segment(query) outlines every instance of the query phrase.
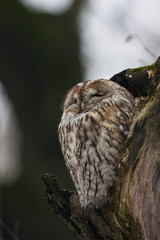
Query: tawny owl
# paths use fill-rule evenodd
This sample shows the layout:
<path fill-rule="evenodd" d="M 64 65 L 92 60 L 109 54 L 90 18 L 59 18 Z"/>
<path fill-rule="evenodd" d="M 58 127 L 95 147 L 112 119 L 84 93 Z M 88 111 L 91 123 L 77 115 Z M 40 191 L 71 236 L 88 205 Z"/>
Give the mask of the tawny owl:
<path fill-rule="evenodd" d="M 134 97 L 125 88 L 114 82 L 104 79 L 99 79 L 97 80 L 91 80 L 80 83 L 71 89 L 66 98 L 64 105 L 63 113 L 59 127 L 59 138 L 63 155 L 78 194 L 80 203 L 82 208 L 85 208 L 89 205 L 98 208 L 107 201 L 108 190 L 114 183 L 116 179 L 117 167 L 125 147 L 125 140 L 128 133 L 130 122 L 130 117 L 134 107 Z"/>

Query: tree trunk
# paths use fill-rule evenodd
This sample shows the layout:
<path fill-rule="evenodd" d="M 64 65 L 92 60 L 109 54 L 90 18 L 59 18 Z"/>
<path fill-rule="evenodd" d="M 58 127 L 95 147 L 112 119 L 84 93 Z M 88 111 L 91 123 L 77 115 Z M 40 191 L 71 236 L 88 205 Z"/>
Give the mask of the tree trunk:
<path fill-rule="evenodd" d="M 46 174 L 40 175 L 47 187 L 45 195 L 54 212 L 62 217 L 77 234 L 80 239 L 102 239 L 123 240 L 127 239 L 132 240 L 138 240 L 142 239 L 149 240 L 156 240 L 160 239 L 160 57 L 156 62 L 150 66 L 133 69 L 128 69 L 112 77 L 111 80 L 117 82 L 129 90 L 136 98 L 136 106 L 134 111 L 130 131 L 126 143 L 126 150 L 118 169 L 118 175 L 116 184 L 110 191 L 110 202 L 99 210 L 91 209 L 84 212 L 79 205 L 78 197 L 75 192 L 63 191 L 61 190 L 51 174 Z"/>

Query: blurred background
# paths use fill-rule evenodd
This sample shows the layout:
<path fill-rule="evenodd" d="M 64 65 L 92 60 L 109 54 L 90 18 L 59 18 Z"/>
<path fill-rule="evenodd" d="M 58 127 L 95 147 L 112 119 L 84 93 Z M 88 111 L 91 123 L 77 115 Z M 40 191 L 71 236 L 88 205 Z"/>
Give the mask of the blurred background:
<path fill-rule="evenodd" d="M 103 0 L 99 1 L 91 0 L 11 0 L 0 0 L 0 7 L 0 240 L 6 240 L 15 239 L 24 240 L 77 239 L 60 218 L 52 213 L 44 197 L 45 186 L 39 177 L 41 173 L 52 173 L 62 188 L 73 190 L 74 188 L 62 157 L 58 139 L 57 128 L 62 112 L 61 108 L 66 92 L 74 85 L 82 80 L 101 78 L 110 78 L 115 74 L 127 68 L 148 65 L 154 62 L 159 55 L 160 49 L 160 31 L 158 27 L 160 19 L 160 0 L 137 0 L 133 1 L 127 0 Z"/>

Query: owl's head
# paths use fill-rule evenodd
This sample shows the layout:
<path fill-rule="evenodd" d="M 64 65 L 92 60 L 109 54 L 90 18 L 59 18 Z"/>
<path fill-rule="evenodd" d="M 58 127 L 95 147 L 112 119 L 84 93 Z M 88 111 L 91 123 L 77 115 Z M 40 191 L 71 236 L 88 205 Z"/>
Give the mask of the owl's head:
<path fill-rule="evenodd" d="M 81 113 L 86 112 L 97 106 L 103 102 L 108 99 L 108 100 L 113 98 L 113 96 L 118 99 L 118 95 L 120 96 L 126 94 L 126 91 L 129 95 L 130 94 L 129 92 L 118 84 L 114 82 L 104 79 L 99 79 L 95 80 L 89 80 L 78 84 L 71 89 L 67 95 L 66 99 L 64 103 L 64 110 L 68 112 Z"/>

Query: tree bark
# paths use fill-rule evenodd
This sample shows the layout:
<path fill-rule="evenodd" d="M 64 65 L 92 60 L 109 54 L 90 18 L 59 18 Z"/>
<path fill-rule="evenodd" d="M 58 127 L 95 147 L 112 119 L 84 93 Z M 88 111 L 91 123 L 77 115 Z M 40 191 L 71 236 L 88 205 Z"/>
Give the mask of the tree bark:
<path fill-rule="evenodd" d="M 113 76 L 110 80 L 117 82 L 129 90 L 136 98 L 136 106 L 133 115 L 132 122 L 126 144 L 126 149 L 121 162 L 118 168 L 118 175 L 116 184 L 110 191 L 110 201 L 99 210 L 93 209 L 89 209 L 85 212 L 80 208 L 77 193 L 61 190 L 52 175 L 48 174 L 42 174 L 41 177 L 47 186 L 45 196 L 54 213 L 60 215 L 76 233 L 80 239 L 89 239 L 134 240 L 138 240 L 142 239 L 149 240 L 156 240 L 160 239 L 160 57 L 156 62 L 150 66 L 133 69 L 128 69 Z"/>

